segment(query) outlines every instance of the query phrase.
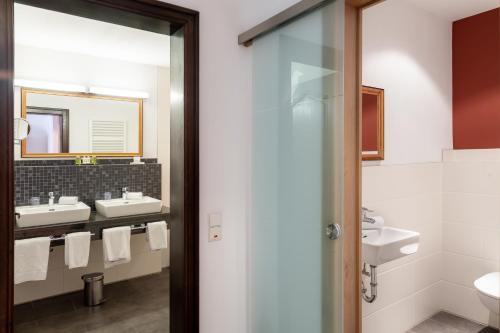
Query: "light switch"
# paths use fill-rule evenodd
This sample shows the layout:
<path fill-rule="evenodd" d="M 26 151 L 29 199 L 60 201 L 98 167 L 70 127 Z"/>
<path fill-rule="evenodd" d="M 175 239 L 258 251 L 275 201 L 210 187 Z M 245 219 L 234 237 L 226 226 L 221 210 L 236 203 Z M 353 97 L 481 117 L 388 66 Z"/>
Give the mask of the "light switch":
<path fill-rule="evenodd" d="M 222 217 L 221 213 L 213 213 L 209 214 L 209 227 L 214 227 L 223 225 L 222 224 Z"/>
<path fill-rule="evenodd" d="M 213 214 L 209 214 L 209 242 L 211 242 L 218 241 L 222 239 L 222 215 L 219 213 L 211 213 Z"/>

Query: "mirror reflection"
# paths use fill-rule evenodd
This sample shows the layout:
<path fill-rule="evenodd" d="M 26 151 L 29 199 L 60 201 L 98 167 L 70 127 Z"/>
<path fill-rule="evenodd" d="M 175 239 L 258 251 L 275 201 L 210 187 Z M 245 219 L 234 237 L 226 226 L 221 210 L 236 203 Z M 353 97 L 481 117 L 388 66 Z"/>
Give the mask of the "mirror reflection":
<path fill-rule="evenodd" d="M 384 89 L 372 87 L 363 86 L 362 93 L 362 156 L 363 160 L 384 160 Z"/>
<path fill-rule="evenodd" d="M 23 143 L 22 156 L 26 157 L 38 155 L 44 156 L 48 154 L 53 155 L 98 154 L 109 155 L 142 155 L 142 99 L 100 96 L 83 93 L 55 92 L 22 88 L 22 116 L 31 124 L 31 133 Z"/>
<path fill-rule="evenodd" d="M 16 144 L 25 139 L 26 139 L 30 132 L 31 128 L 29 123 L 26 119 L 20 118 L 15 118 L 14 121 L 14 140 Z"/>

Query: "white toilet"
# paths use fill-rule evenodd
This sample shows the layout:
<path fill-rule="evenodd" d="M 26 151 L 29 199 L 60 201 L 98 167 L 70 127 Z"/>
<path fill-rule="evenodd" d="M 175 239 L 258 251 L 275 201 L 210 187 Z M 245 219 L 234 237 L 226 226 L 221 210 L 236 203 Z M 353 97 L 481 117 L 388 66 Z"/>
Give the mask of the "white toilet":
<path fill-rule="evenodd" d="M 482 303 L 492 312 L 497 315 L 500 313 L 500 272 L 493 272 L 495 273 L 490 273 L 478 279 L 473 283 L 478 292 L 479 297 Z"/>

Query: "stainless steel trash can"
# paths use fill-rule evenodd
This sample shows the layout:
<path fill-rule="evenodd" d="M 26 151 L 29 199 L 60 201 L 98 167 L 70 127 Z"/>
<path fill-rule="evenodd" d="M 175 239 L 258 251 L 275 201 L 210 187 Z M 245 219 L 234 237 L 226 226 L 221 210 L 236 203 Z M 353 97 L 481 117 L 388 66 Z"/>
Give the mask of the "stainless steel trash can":
<path fill-rule="evenodd" d="M 84 282 L 84 302 L 86 306 L 96 306 L 102 304 L 105 300 L 103 292 L 104 273 L 100 272 L 93 273 L 86 274 L 81 277 Z"/>

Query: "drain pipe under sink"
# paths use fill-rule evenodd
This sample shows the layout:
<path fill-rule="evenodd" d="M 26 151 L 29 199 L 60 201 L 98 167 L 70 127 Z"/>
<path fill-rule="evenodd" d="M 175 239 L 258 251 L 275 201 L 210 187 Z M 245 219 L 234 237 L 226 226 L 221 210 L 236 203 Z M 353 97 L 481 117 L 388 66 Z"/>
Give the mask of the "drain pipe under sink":
<path fill-rule="evenodd" d="M 368 296 L 367 292 L 367 288 L 365 286 L 363 279 L 362 280 L 362 296 L 365 301 L 369 303 L 373 303 L 376 300 L 377 296 L 377 266 L 369 265 L 370 267 L 370 271 L 368 271 L 366 262 L 363 265 L 362 275 L 369 277 L 370 277 L 371 296 Z"/>

